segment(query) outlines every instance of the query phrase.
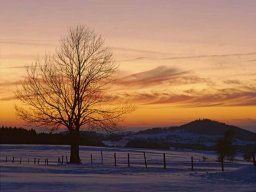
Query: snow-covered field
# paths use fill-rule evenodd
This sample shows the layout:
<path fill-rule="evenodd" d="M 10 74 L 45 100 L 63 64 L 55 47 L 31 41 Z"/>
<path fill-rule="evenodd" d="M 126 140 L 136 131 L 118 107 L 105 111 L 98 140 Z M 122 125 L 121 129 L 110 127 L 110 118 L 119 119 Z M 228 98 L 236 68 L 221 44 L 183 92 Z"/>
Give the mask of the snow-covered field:
<path fill-rule="evenodd" d="M 89 147 L 80 147 L 81 158 L 84 164 L 79 165 L 74 165 L 57 163 L 58 157 L 69 155 L 69 146 L 33 145 L 0 145 L 0 191 L 39 192 L 54 191 L 58 192 L 95 191 L 115 192 L 122 191 L 145 191 L 149 192 L 158 191 L 233 191 L 231 192 L 241 191 L 256 192 L 256 168 L 250 163 L 243 162 L 241 157 L 238 157 L 236 161 L 232 163 L 226 163 L 225 172 L 221 172 L 219 163 L 216 160 L 216 155 L 212 152 L 172 151 L 143 150 Z M 166 153 L 167 169 L 163 169 L 163 153 Z M 195 171 L 191 172 L 191 166 L 190 159 L 192 155 L 194 159 L 194 165 Z M 148 168 L 145 168 L 143 151 L 146 155 Z M 131 167 L 129 168 L 127 162 L 127 155 L 129 152 Z M 114 153 L 116 153 L 117 161 L 117 167 L 114 166 Z M 34 158 L 40 159 L 39 165 L 32 162 Z M 43 163 L 47 157 L 49 161 L 49 166 Z M 101 159 L 101 150 L 103 154 L 103 165 Z M 93 164 L 91 164 L 91 153 L 93 158 Z M 15 163 L 11 162 L 13 157 L 15 157 Z"/>

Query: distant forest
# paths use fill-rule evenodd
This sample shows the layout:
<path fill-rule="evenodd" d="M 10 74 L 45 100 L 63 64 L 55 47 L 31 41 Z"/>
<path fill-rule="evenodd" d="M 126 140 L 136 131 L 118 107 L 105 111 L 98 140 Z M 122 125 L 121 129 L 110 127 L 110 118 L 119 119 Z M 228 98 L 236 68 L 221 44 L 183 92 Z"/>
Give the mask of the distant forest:
<path fill-rule="evenodd" d="M 2 126 L 0 129 L 0 144 L 51 144 L 66 145 L 70 144 L 70 138 L 68 133 L 38 133 L 33 129 L 28 130 L 23 128 L 10 127 L 6 127 Z M 80 145 L 99 146 L 105 146 L 102 142 L 104 136 L 95 132 L 84 132 L 80 137 L 79 141 Z"/>

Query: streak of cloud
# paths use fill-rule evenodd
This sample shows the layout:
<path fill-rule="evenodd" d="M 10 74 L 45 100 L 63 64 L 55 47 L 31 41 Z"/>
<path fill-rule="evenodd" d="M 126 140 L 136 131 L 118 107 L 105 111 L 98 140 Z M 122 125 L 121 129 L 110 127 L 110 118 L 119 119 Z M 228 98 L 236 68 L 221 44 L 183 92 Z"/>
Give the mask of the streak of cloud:
<path fill-rule="evenodd" d="M 36 41 L 22 41 L 10 40 L 6 40 L 0 39 L 0 44 L 14 45 L 31 46 L 56 46 L 56 44 L 52 43 Z"/>
<path fill-rule="evenodd" d="M 234 57 L 247 56 L 251 56 L 256 55 L 256 52 L 249 52 L 247 53 L 239 53 L 223 54 L 219 54 L 201 55 L 182 56 L 166 57 L 167 56 L 161 57 L 143 56 L 133 58 L 124 60 L 118 60 L 121 62 L 140 61 L 138 60 L 184 60 L 197 59 L 214 58 L 219 58 Z"/>
<path fill-rule="evenodd" d="M 223 83 L 228 84 L 240 84 L 242 83 L 238 80 L 232 79 L 228 80 L 224 80 Z"/>
<path fill-rule="evenodd" d="M 207 58 L 222 57 L 231 57 L 236 56 L 234 57 L 241 56 L 247 56 L 256 55 L 256 52 L 250 52 L 248 53 L 241 53 L 225 54 L 221 54 L 205 55 L 200 55 L 192 56 L 176 57 L 171 57 L 161 58 L 164 60 L 171 60 L 186 59 L 196 59 Z"/>
<path fill-rule="evenodd" d="M 0 101 L 8 101 L 15 100 L 18 98 L 15 96 L 6 96 L 4 97 L 0 97 Z"/>
<path fill-rule="evenodd" d="M 218 89 L 213 93 L 209 93 L 210 90 L 204 90 L 199 92 L 192 90 L 184 91 L 184 93 L 179 94 L 175 94 L 168 92 L 154 92 L 146 93 L 134 92 L 124 95 L 120 94 L 120 97 L 124 97 L 133 102 L 144 105 L 169 105 L 167 104 L 175 105 L 183 107 L 200 107 L 233 106 L 256 106 L 256 87 L 245 87 L 238 89 Z"/>
<path fill-rule="evenodd" d="M 0 66 L 0 69 L 23 69 L 28 67 L 28 65 L 23 65 L 25 66 Z"/>
<path fill-rule="evenodd" d="M 132 74 L 118 79 L 115 83 L 116 85 L 134 88 L 149 87 L 157 86 L 161 84 L 166 84 L 166 86 L 172 85 L 175 86 L 187 84 L 205 83 L 209 84 L 212 82 L 208 79 L 199 77 L 196 75 L 191 71 L 187 71 L 176 68 L 164 66 L 160 66 L 150 70 L 144 71 L 137 73 Z"/>
<path fill-rule="evenodd" d="M 14 45 L 18 45 L 35 46 L 57 46 L 57 43 L 49 43 L 52 41 L 46 40 L 48 41 L 36 40 L 8 40 L 0 39 L 0 44 Z M 166 52 L 161 52 L 152 50 L 138 49 L 124 47 L 120 47 L 112 46 L 110 48 L 114 50 L 121 51 L 137 53 L 141 53 L 156 54 L 169 54 Z"/>
<path fill-rule="evenodd" d="M 29 60 L 41 57 L 44 55 L 30 54 L 2 54 L 1 56 L 0 54 L 0 59 L 3 60 Z"/>
<path fill-rule="evenodd" d="M 1 81 L 0 83 L 0 87 L 4 87 L 7 86 L 5 87 L 16 85 L 20 85 L 21 83 L 21 81 L 19 80 L 15 81 Z"/>
<path fill-rule="evenodd" d="M 113 46 L 109 48 L 111 48 L 111 49 L 119 51 L 131 52 L 135 53 L 139 53 L 154 54 L 170 54 L 166 52 L 161 52 L 152 50 L 138 49 L 129 48 L 121 47 L 117 47 Z"/>

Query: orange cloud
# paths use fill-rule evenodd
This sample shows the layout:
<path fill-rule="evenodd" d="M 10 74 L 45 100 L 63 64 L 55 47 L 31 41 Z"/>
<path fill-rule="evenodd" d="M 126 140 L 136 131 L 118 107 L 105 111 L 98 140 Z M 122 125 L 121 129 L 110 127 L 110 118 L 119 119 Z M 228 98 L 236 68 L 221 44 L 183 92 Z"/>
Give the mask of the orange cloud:
<path fill-rule="evenodd" d="M 153 69 L 130 75 L 117 80 L 115 83 L 118 85 L 134 87 L 142 87 L 158 85 L 167 82 L 170 86 L 170 84 L 175 85 L 186 84 L 202 82 L 206 82 L 207 80 L 203 78 L 198 77 L 194 75 L 189 71 L 184 71 L 177 68 L 173 68 L 165 66 L 160 66 Z"/>
<path fill-rule="evenodd" d="M 256 106 L 256 87 L 247 88 L 249 87 L 244 87 L 239 89 L 219 89 L 214 93 L 210 93 L 206 90 L 198 92 L 191 90 L 186 91 L 182 94 L 176 94 L 165 92 L 154 92 L 148 93 L 132 92 L 118 95 L 121 98 L 125 98 L 135 103 L 146 105 L 154 105 L 171 104 L 178 105 L 184 107 L 200 107 L 223 106 Z"/>

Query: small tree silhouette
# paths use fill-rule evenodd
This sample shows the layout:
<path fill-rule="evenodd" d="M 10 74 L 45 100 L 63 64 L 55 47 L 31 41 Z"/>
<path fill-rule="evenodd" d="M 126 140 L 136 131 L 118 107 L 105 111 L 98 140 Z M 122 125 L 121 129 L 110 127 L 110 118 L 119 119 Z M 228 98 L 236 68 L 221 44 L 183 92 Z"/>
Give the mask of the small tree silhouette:
<path fill-rule="evenodd" d="M 235 146 L 233 144 L 234 133 L 233 131 L 229 129 L 224 133 L 224 137 L 218 140 L 216 147 L 216 150 L 218 155 L 218 159 L 221 163 L 222 171 L 224 171 L 224 159 L 227 158 L 229 160 L 233 160 L 236 152 Z"/>
<path fill-rule="evenodd" d="M 256 152 L 256 141 L 255 144 L 252 144 L 246 145 L 244 152 L 244 155 L 243 156 L 246 161 L 252 161 L 254 165 L 255 166 L 256 166 L 256 162 L 255 158 Z"/>

